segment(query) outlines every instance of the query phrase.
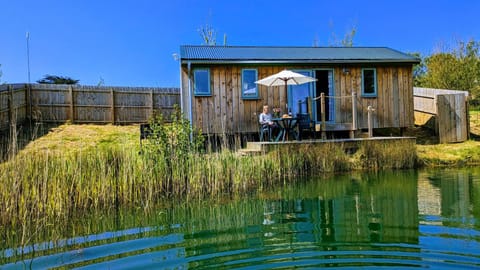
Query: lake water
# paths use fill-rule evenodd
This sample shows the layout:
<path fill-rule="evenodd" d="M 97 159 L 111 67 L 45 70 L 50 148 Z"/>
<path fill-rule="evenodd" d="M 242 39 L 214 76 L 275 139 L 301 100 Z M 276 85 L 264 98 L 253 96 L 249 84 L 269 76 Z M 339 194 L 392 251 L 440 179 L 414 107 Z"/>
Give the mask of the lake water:
<path fill-rule="evenodd" d="M 368 268 L 424 268 L 439 269 L 480 268 L 480 169 L 466 169 L 462 170 L 445 170 L 384 172 L 367 174 L 355 173 L 301 180 L 294 185 L 240 198 L 229 198 L 216 201 L 176 202 L 169 207 L 161 207 L 146 215 L 142 209 L 106 214 L 94 214 L 57 229 L 53 232 L 46 230 L 42 233 L 48 241 L 41 241 L 23 249 L 16 247 L 2 247 L 0 269 L 45 268 L 76 269 L 265 269 L 318 268 L 325 267 L 349 269 Z"/>

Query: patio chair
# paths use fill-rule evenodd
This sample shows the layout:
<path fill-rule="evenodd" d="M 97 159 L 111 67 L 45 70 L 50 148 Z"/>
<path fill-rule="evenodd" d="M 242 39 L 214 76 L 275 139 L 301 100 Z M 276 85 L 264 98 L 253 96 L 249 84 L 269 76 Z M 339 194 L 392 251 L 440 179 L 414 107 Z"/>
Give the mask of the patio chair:
<path fill-rule="evenodd" d="M 300 141 L 302 136 L 301 136 L 303 131 L 309 131 L 310 134 L 313 134 L 313 138 L 315 139 L 315 123 L 311 120 L 310 115 L 311 114 L 297 114 L 297 122 L 299 134 L 298 133 L 298 138 Z"/>
<path fill-rule="evenodd" d="M 265 125 L 259 124 L 259 137 L 260 141 L 271 141 L 272 130 L 270 126 L 269 125 Z M 266 136 L 266 140 L 265 138 Z"/>

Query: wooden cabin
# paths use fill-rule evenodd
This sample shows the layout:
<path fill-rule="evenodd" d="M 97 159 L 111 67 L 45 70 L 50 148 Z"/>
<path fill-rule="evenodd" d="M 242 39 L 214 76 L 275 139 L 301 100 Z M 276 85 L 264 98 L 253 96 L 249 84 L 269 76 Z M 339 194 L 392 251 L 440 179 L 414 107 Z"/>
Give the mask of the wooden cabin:
<path fill-rule="evenodd" d="M 420 62 L 416 57 L 385 47 L 271 47 L 249 46 L 194 46 L 186 45 L 180 47 L 181 79 L 181 102 L 182 110 L 195 128 L 201 129 L 204 134 L 224 134 L 235 135 L 254 134 L 258 132 L 258 117 L 264 104 L 268 104 L 271 108 L 280 108 L 283 113 L 309 113 L 312 119 L 323 132 L 346 131 L 357 131 L 368 129 L 367 107 L 371 106 L 371 125 L 375 128 L 404 128 L 413 126 L 414 122 L 412 66 Z M 292 86 L 267 87 L 254 82 L 285 69 L 290 70 L 317 78 L 316 82 Z"/>

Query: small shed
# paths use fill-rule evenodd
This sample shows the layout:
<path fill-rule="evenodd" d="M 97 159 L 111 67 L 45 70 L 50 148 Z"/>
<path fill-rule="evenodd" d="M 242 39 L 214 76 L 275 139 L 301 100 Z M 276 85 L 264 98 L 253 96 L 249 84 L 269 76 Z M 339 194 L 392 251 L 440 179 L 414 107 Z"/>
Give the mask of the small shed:
<path fill-rule="evenodd" d="M 290 47 L 236 46 L 204 46 L 186 45 L 180 47 L 181 101 L 182 110 L 194 127 L 201 129 L 205 134 L 225 134 L 240 135 L 258 132 L 258 116 L 264 104 L 281 109 L 283 113 L 289 110 L 294 114 L 308 112 L 317 125 L 323 123 L 322 132 L 348 131 L 353 135 L 357 131 L 368 127 L 368 107 L 374 107 L 373 128 L 404 128 L 413 126 L 413 85 L 412 68 L 414 64 L 419 63 L 419 59 L 393 49 L 384 47 Z M 289 86 L 287 92 L 284 87 L 268 87 L 255 84 L 257 80 L 284 70 L 288 69 L 317 79 L 316 82 L 295 86 Z M 319 100 L 320 95 L 325 100 Z"/>
<path fill-rule="evenodd" d="M 468 103 L 468 92 L 466 91 L 426 88 L 414 87 L 414 98 L 415 120 L 415 125 L 424 125 L 434 129 L 439 138 L 439 143 L 444 143 L 463 142 L 469 138 L 469 126 Z"/>

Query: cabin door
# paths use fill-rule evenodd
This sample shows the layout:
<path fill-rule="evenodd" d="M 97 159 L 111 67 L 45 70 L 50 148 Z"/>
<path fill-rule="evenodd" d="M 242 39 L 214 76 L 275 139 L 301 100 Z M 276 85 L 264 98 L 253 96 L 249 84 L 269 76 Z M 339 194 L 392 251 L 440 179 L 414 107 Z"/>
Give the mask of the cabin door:
<path fill-rule="evenodd" d="M 299 85 L 293 85 L 289 87 L 288 96 L 288 108 L 290 112 L 294 115 L 301 113 L 305 114 L 306 113 L 311 113 L 311 97 L 313 93 L 314 83 L 307 83 Z M 295 70 L 293 71 L 306 76 L 313 77 L 313 71 L 309 70 Z"/>
<path fill-rule="evenodd" d="M 335 107 L 334 109 L 335 102 L 334 98 L 330 98 L 334 96 L 333 79 L 333 69 L 323 69 L 319 70 L 314 70 L 315 76 L 317 80 L 315 83 L 314 100 L 317 96 L 319 98 L 313 101 L 313 111 L 315 115 L 315 121 L 321 121 L 321 101 L 320 97 L 322 93 L 325 95 L 325 120 L 328 122 L 334 122 L 335 116 Z"/>

